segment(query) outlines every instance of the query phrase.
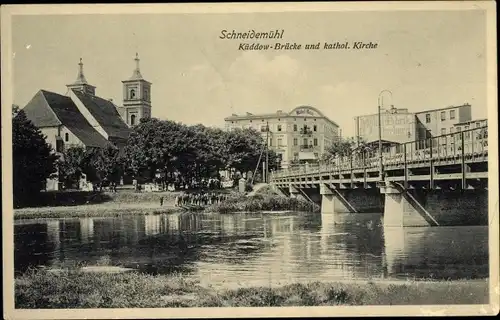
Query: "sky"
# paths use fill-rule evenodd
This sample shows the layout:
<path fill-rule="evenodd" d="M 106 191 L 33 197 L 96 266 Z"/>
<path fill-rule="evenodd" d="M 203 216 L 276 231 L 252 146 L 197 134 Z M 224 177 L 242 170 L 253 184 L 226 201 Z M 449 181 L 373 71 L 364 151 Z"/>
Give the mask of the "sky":
<path fill-rule="evenodd" d="M 224 126 L 224 117 L 235 114 L 289 111 L 300 105 L 312 105 L 341 126 L 343 136 L 353 136 L 355 116 L 376 113 L 379 93 L 388 89 L 394 95 L 385 97 L 383 103 L 414 112 L 467 103 L 472 104 L 472 118 L 486 118 L 486 23 L 484 11 L 312 12 L 191 14 L 71 15 L 36 15 L 14 16 L 12 22 L 13 91 L 15 104 L 24 107 L 39 89 L 66 94 L 66 85 L 76 80 L 79 58 L 83 59 L 85 76 L 89 83 L 97 87 L 96 94 L 120 104 L 123 97 L 121 81 L 131 76 L 135 66 L 135 52 L 139 53 L 142 76 L 151 83 L 152 116 L 191 124 L 201 123 L 208 126 Z M 281 43 L 313 44 L 337 41 L 360 41 L 377 43 L 377 49 L 368 50 L 292 50 L 244 51 L 238 49 L 240 43 L 274 44 Z M 235 32 L 284 30 L 283 40 L 223 40 L 219 38 L 222 29 Z"/>

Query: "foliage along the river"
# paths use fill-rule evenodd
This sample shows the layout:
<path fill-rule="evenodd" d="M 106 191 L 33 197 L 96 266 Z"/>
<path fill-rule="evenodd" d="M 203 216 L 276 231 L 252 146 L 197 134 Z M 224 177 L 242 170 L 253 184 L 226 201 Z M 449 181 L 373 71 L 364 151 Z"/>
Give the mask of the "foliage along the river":
<path fill-rule="evenodd" d="M 13 143 L 12 147 L 13 173 L 13 187 L 14 205 L 17 206 L 27 201 L 42 189 L 43 189 L 46 179 L 50 177 L 55 171 L 55 162 L 57 158 L 51 151 L 50 145 L 46 143 L 45 137 L 37 127 L 28 119 L 23 111 L 14 107 L 12 111 L 13 120 L 12 125 Z"/>
<path fill-rule="evenodd" d="M 217 128 L 206 127 L 200 124 L 192 126 L 188 126 L 177 122 L 152 118 L 153 119 L 142 119 L 138 125 L 134 127 L 120 158 L 126 173 L 133 177 L 142 176 L 153 180 L 158 171 L 165 173 L 162 182 L 176 182 L 190 184 L 194 181 L 198 185 L 203 180 L 211 178 L 217 178 L 221 170 L 243 173 L 254 171 L 261 156 L 263 161 L 265 157 L 265 142 L 260 133 L 252 129 L 238 129 L 227 132 Z M 269 170 L 275 170 L 277 166 L 277 155 L 269 149 Z"/>

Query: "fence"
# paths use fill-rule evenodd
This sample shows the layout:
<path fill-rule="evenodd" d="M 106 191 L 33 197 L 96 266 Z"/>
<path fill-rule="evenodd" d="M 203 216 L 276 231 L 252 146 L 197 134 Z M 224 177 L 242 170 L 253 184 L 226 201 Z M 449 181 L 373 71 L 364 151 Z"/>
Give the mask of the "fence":
<path fill-rule="evenodd" d="M 432 161 L 458 161 L 463 157 L 467 160 L 477 161 L 486 159 L 488 150 L 488 133 L 487 126 L 483 127 L 475 128 L 463 131 L 400 144 L 391 148 L 391 151 L 382 153 L 382 162 L 384 166 L 389 166 L 400 165 L 406 163 L 415 163 Z M 332 160 L 315 164 L 307 164 L 280 170 L 273 173 L 271 179 L 275 178 L 319 172 L 330 172 L 360 169 L 378 168 L 379 164 L 379 157 L 376 151 L 355 153 L 350 156 L 338 157 Z"/>

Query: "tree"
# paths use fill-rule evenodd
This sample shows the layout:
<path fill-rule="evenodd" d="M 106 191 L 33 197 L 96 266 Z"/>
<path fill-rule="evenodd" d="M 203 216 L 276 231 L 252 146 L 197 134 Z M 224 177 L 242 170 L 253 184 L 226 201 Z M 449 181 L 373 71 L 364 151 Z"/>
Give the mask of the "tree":
<path fill-rule="evenodd" d="M 323 155 L 323 160 L 331 160 L 337 157 L 347 157 L 352 155 L 354 150 L 356 146 L 356 141 L 352 138 L 348 138 L 346 139 L 342 139 L 336 140 L 331 144 L 325 148 L 325 151 Z"/>
<path fill-rule="evenodd" d="M 56 171 L 55 164 L 57 156 L 52 153 L 52 149 L 50 145 L 46 143 L 45 137 L 37 127 L 28 119 L 22 110 L 17 110 L 16 114 L 13 118 L 13 184 L 14 202 L 16 206 L 26 204 L 33 195 L 41 191 L 44 187 L 47 179 Z"/>
<path fill-rule="evenodd" d="M 85 158 L 85 172 L 93 181 L 102 185 L 103 182 L 112 182 L 117 183 L 119 180 L 122 172 L 118 148 L 109 143 L 103 148 L 92 148 L 87 150 Z"/>
<path fill-rule="evenodd" d="M 165 177 L 166 183 L 173 178 L 173 173 L 177 171 L 184 173 L 189 173 L 193 148 L 189 146 L 192 139 L 186 126 L 172 121 L 163 121 L 153 118 L 149 119 L 142 119 L 131 134 L 124 149 L 122 158 L 128 173 L 135 177 L 143 176 L 148 179 L 153 179 L 157 169 L 166 173 Z"/>
<path fill-rule="evenodd" d="M 67 188 L 71 188 L 74 184 L 78 182 L 82 174 L 82 173 L 86 173 L 87 166 L 85 162 L 86 158 L 85 149 L 82 147 L 71 147 L 65 150 L 61 158 L 57 161 L 57 165 L 59 170 L 59 181 L 63 182 Z"/>
<path fill-rule="evenodd" d="M 253 129 L 235 129 L 228 133 L 224 142 L 227 147 L 227 160 L 226 167 L 229 169 L 234 169 L 238 172 L 243 173 L 255 170 L 260 156 L 265 147 L 264 141 L 259 133 Z"/>

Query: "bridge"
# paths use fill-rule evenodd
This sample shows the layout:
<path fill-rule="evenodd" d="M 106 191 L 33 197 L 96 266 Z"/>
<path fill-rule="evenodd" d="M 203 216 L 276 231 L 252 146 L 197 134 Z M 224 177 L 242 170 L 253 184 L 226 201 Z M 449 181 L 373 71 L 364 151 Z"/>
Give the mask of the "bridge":
<path fill-rule="evenodd" d="M 307 164 L 274 172 L 270 178 L 270 183 L 284 194 L 294 197 L 301 197 L 320 204 L 322 213 L 347 212 L 384 212 L 384 226 L 429 226 L 471 224 L 486 224 L 488 217 L 487 189 L 488 185 L 488 127 L 487 126 L 405 143 L 384 150 L 381 158 L 376 150 L 354 150 L 351 155 L 312 165 Z"/>

